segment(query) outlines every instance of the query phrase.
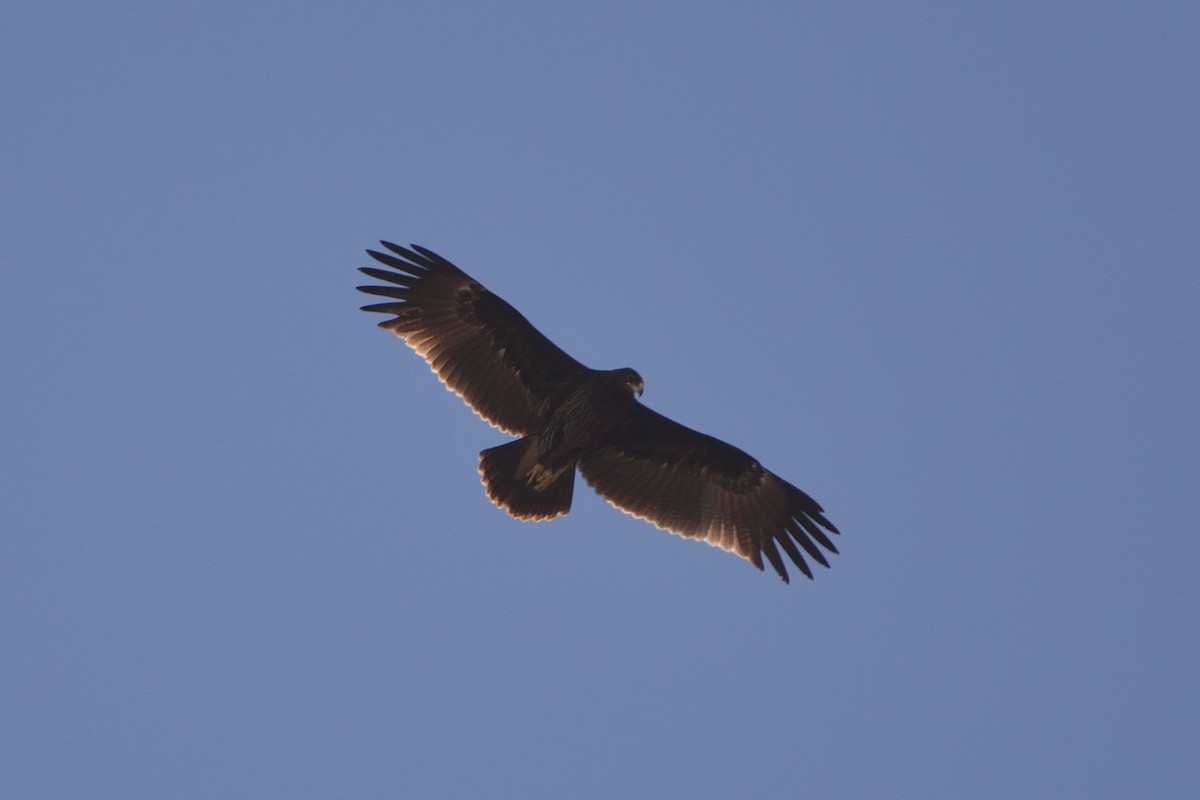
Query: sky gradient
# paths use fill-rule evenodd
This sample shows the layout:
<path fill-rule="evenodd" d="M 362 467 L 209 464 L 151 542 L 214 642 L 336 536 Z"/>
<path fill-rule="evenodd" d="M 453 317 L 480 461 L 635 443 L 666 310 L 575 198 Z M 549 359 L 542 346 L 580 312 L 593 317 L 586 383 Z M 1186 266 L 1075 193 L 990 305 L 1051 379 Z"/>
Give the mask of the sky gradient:
<path fill-rule="evenodd" d="M 1200 498 L 1200 146 L 1200 10 L 1185 3 L 912 4 L 898 7 L 833 3 L 361 3 L 320 10 L 279 3 L 182 5 L 45 3 L 8 10 L 0 41 L 5 74 L 0 231 L 5 248 L 0 516 L 0 796 L 17 798 L 618 797 L 1183 797 L 1200 795 Z M 442 388 L 418 357 L 361 311 L 356 269 L 380 238 L 432 247 L 517 307 L 550 338 L 589 367 L 638 369 L 649 407 L 740 447 L 817 499 L 842 531 L 832 568 L 786 585 L 735 557 L 617 513 L 578 481 L 573 513 L 550 524 L 517 523 L 487 502 L 475 470 L 477 451 L 505 440 Z"/>

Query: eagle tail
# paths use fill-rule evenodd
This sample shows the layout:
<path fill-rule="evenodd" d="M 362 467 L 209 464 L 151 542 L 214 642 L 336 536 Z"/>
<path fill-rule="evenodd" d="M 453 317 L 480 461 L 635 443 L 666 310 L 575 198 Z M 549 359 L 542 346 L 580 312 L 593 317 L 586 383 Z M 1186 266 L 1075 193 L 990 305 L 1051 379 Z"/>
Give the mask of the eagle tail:
<path fill-rule="evenodd" d="M 526 465 L 537 437 L 530 436 L 480 452 L 479 470 L 488 497 L 515 518 L 526 520 L 547 520 L 569 513 L 572 500 L 575 471 L 574 462 L 553 472 L 537 462 L 531 468 Z"/>

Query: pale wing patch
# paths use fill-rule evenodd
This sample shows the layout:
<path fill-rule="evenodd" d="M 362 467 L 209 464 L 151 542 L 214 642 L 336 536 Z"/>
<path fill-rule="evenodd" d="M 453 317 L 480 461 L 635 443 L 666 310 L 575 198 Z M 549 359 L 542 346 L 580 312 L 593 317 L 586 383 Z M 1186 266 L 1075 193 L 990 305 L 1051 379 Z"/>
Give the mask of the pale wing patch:
<path fill-rule="evenodd" d="M 431 337 L 428 343 L 415 344 L 413 340 L 418 337 L 414 334 L 406 334 L 393 330 L 394 334 L 406 342 L 425 362 L 443 386 L 462 400 L 473 413 L 492 427 L 510 435 L 517 436 L 523 435 L 528 432 L 509 427 L 490 417 L 468 399 L 460 383 L 451 381 L 450 371 L 444 367 L 440 369 L 436 361 L 438 352 L 429 353 L 436 343 Z"/>

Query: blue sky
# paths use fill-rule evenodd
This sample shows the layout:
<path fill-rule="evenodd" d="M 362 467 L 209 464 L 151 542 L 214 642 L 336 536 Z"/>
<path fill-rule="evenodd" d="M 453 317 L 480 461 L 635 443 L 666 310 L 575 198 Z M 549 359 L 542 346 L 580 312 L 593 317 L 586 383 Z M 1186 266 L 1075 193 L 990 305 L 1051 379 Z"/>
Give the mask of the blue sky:
<path fill-rule="evenodd" d="M 46 3 L 10 9 L 2 26 L 4 291 L 0 575 L 0 793 L 7 797 L 1184 797 L 1200 791 L 1199 523 L 1200 343 L 1200 15 L 1192 4 L 478 3 L 178 5 Z M 488 504 L 475 471 L 477 450 L 504 441 L 438 384 L 421 361 L 358 309 L 357 268 L 380 237 L 433 247 L 507 299 L 573 356 L 594 367 L 634 366 L 646 379 L 645 404 L 741 447 L 818 499 L 843 532 L 832 568 L 787 586 L 736 558 L 617 513 L 579 483 L 572 515 L 549 524 L 519 524 Z"/>

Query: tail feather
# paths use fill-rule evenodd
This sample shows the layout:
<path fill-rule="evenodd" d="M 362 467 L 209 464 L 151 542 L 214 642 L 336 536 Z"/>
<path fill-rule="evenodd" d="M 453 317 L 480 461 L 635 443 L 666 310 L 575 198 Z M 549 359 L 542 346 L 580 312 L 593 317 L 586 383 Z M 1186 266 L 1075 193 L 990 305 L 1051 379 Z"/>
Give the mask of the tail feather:
<path fill-rule="evenodd" d="M 527 520 L 546 520 L 569 513 L 572 500 L 575 471 L 575 465 L 571 464 L 556 472 L 552 472 L 540 465 L 527 463 L 535 438 L 530 436 L 480 452 L 479 470 L 488 497 L 515 518 Z"/>

